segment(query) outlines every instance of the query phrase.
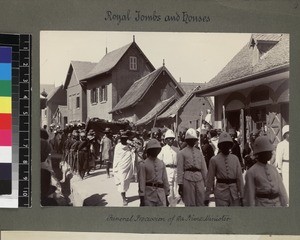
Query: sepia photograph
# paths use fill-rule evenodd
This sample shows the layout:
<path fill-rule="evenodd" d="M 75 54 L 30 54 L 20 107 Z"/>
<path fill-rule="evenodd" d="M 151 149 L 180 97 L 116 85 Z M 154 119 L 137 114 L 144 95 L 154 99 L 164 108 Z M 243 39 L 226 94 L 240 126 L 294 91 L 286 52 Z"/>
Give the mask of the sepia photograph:
<path fill-rule="evenodd" d="M 282 33 L 236 33 L 136 32 L 40 31 L 40 82 L 41 206 L 158 207 L 289 207 L 289 93 L 290 35 Z"/>

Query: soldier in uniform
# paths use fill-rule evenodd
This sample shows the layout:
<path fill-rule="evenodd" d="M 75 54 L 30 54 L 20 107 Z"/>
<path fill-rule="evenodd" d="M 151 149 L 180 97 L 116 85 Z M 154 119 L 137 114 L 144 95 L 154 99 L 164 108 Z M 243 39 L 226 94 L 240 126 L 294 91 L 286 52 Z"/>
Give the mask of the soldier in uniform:
<path fill-rule="evenodd" d="M 195 145 L 198 140 L 196 130 L 191 128 L 186 131 L 185 137 L 185 141 L 187 146 L 178 153 L 177 168 L 178 183 L 179 189 L 178 191 L 181 196 L 185 206 L 204 206 L 205 194 L 205 182 L 207 173 L 207 169 L 204 157 L 202 153 Z"/>
<path fill-rule="evenodd" d="M 168 197 L 170 190 L 169 185 L 166 168 L 165 164 L 161 160 L 157 158 L 157 156 L 161 150 L 161 145 L 158 140 L 152 139 L 146 144 L 147 157 L 144 161 L 139 164 L 138 171 L 139 186 L 140 206 L 168 206 Z"/>
<path fill-rule="evenodd" d="M 229 133 L 232 139 L 233 143 L 233 147 L 231 149 L 231 153 L 237 156 L 239 160 L 242 170 L 243 172 L 244 170 L 244 165 L 243 160 L 241 155 L 241 151 L 239 143 L 237 141 L 237 134 L 236 130 L 232 129 L 229 129 Z"/>
<path fill-rule="evenodd" d="M 179 151 L 179 149 L 173 145 L 175 139 L 175 135 L 173 131 L 170 129 L 168 129 L 165 134 L 165 146 L 163 146 L 161 151 L 157 157 L 159 159 L 163 161 L 166 167 L 167 174 L 170 187 L 170 193 L 169 198 L 170 206 L 175 206 L 177 201 L 177 197 L 176 196 L 178 192 L 177 177 L 177 155 Z"/>
<path fill-rule="evenodd" d="M 214 191 L 216 206 L 242 206 L 243 191 L 244 185 L 241 166 L 239 160 L 236 155 L 230 153 L 230 150 L 233 146 L 233 142 L 231 137 L 228 133 L 224 132 L 220 134 L 218 144 L 218 148 L 220 151 L 217 155 L 211 158 L 208 173 L 207 179 L 206 198 L 205 205 L 209 205 L 209 195 Z M 216 177 L 216 186 L 214 186 L 215 179 Z"/>
<path fill-rule="evenodd" d="M 245 181 L 245 205 L 248 206 L 281 207 L 288 206 L 288 197 L 281 177 L 276 168 L 268 163 L 268 162 L 272 157 L 273 146 L 267 136 L 259 136 L 255 141 L 253 147 L 253 152 L 256 157 L 257 161 L 251 168 L 247 171 Z"/>
<path fill-rule="evenodd" d="M 60 182 L 64 183 L 65 182 L 65 178 L 69 169 L 69 161 L 70 142 L 72 142 L 73 141 L 71 133 L 68 133 L 68 137 L 66 141 L 64 142 L 63 147 L 63 155 L 62 160 L 60 164 L 60 165 L 62 172 L 62 180 Z"/>
<path fill-rule="evenodd" d="M 86 134 L 83 130 L 80 134 L 80 143 L 78 146 L 78 168 L 79 174 L 82 179 L 84 178 L 86 172 L 88 171 L 89 167 L 90 148 L 90 144 L 86 136 Z"/>
<path fill-rule="evenodd" d="M 105 135 L 103 137 L 100 143 L 100 150 L 102 158 L 101 158 L 106 164 L 106 169 L 107 177 L 110 178 L 110 170 L 112 163 L 112 156 L 113 146 L 112 141 L 109 137 L 109 135 L 111 132 L 109 128 L 106 128 L 104 132 Z"/>
<path fill-rule="evenodd" d="M 72 172 L 75 173 L 77 173 L 78 169 L 78 146 L 80 143 L 80 139 L 79 134 L 77 130 L 74 130 L 73 133 L 74 140 L 73 144 L 71 144 L 70 150 L 71 164 L 70 164 Z"/>

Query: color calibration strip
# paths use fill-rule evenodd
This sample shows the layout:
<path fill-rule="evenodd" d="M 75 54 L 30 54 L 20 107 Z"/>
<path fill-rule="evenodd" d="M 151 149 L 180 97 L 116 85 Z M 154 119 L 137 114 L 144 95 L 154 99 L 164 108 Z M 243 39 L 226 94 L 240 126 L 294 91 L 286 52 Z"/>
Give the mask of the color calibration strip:
<path fill-rule="evenodd" d="M 12 47 L 0 47 L 0 195 L 8 195 L 12 193 L 12 88 Z"/>
<path fill-rule="evenodd" d="M 0 121 L 3 125 L 3 130 L 10 128 L 11 138 L 10 150 L 6 145 L 0 155 L 0 162 L 9 163 L 9 158 L 11 171 L 2 167 L 4 174 L 11 173 L 11 195 L 0 194 L 0 207 L 12 208 L 23 207 L 31 207 L 31 35 L 27 34 L 0 34 L 0 47 L 4 49 L 10 48 L 12 52 L 11 59 L 11 83 L 9 85 L 1 80 L 0 92 L 1 100 L 0 109 L 7 113 L 8 104 L 10 104 L 10 121 L 7 120 L 9 117 L 6 113 L 2 115 Z M 0 132 L 0 138 L 2 142 L 8 137 L 7 132 Z M 10 93 L 10 101 L 7 101 L 8 93 Z M 4 71 L 0 71 L 6 76 L 9 74 Z"/>

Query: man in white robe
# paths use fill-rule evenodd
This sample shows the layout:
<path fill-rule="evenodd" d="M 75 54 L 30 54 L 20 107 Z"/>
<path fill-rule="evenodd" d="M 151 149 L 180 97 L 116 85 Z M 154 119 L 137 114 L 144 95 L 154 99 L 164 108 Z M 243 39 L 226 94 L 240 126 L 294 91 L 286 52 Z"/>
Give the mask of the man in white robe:
<path fill-rule="evenodd" d="M 118 188 L 118 190 L 121 194 L 123 202 L 123 206 L 129 205 L 128 204 L 128 200 L 126 197 L 126 193 L 129 188 L 130 182 L 133 176 L 134 170 L 135 153 L 135 149 L 133 148 L 127 144 L 128 137 L 126 134 L 122 134 L 121 139 L 121 140 L 115 147 L 114 157 L 113 164 L 113 169 L 115 182 Z"/>

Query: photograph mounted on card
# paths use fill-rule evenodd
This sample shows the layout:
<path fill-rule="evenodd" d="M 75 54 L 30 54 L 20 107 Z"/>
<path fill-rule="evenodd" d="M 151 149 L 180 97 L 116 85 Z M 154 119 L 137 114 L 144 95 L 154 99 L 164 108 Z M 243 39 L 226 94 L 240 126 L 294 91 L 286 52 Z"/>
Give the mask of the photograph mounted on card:
<path fill-rule="evenodd" d="M 180 207 L 201 206 L 205 207 L 238 206 L 289 207 L 289 34 L 275 33 L 199 33 L 147 32 L 114 32 L 40 31 L 40 50 L 41 170 L 41 206 L 73 206 L 132 207 L 149 206 Z M 53 68 L 57 75 L 53 79 Z"/>

